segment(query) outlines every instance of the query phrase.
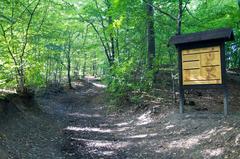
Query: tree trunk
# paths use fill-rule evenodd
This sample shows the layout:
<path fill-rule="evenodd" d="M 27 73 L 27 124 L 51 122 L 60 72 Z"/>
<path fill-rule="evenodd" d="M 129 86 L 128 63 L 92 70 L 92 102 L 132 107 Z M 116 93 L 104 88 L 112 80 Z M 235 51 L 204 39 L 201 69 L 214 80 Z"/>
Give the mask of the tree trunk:
<path fill-rule="evenodd" d="M 86 74 L 86 59 L 87 61 L 86 57 L 87 59 L 87 54 L 85 52 L 84 56 L 84 60 L 83 71 L 83 78 L 85 78 Z"/>
<path fill-rule="evenodd" d="M 147 30 L 148 46 L 148 65 L 149 69 L 152 69 L 155 55 L 156 54 L 155 47 L 155 38 L 154 21 L 154 13 L 153 4 L 153 0 L 148 0 L 147 7 Z"/>
<path fill-rule="evenodd" d="M 97 59 L 96 61 L 97 56 L 95 51 L 94 53 L 94 57 L 93 61 L 92 65 L 93 63 L 92 67 L 93 71 L 91 72 L 94 74 L 92 74 L 95 78 L 97 74 L 97 66 L 96 68 Z"/>
<path fill-rule="evenodd" d="M 49 70 L 49 58 L 48 56 L 45 68 L 46 69 L 45 72 L 46 70 L 45 77 L 45 84 L 47 85 L 48 84 Z"/>
<path fill-rule="evenodd" d="M 115 60 L 115 42 L 114 38 L 113 33 L 110 33 L 111 48 L 111 57 L 110 55 L 111 59 L 111 64 L 110 62 L 111 66 L 114 62 Z M 111 15 L 109 18 L 109 26 L 112 25 L 113 22 L 112 17 Z"/>
<path fill-rule="evenodd" d="M 28 92 L 26 92 L 25 83 L 24 74 L 23 70 L 19 70 L 20 74 L 19 73 L 19 78 L 18 89 L 19 93 L 24 94 Z"/>
<path fill-rule="evenodd" d="M 25 80 L 24 69 L 23 62 L 24 64 L 23 59 L 20 59 L 20 65 L 18 69 L 17 69 L 19 81 L 18 79 L 18 93 L 22 94 L 26 94 L 27 92 L 25 91 L 27 91 L 25 87 Z"/>
<path fill-rule="evenodd" d="M 177 22 L 177 35 L 181 35 L 182 26 L 182 22 L 183 8 L 183 1 L 181 0 L 179 0 L 179 10 Z"/>
<path fill-rule="evenodd" d="M 72 89 L 71 78 L 71 61 L 70 56 L 68 56 L 67 61 L 67 70 L 68 84 L 70 89 Z"/>
<path fill-rule="evenodd" d="M 79 63 L 77 63 L 74 70 L 74 78 L 75 80 L 79 80 L 80 79 L 79 76 Z"/>
<path fill-rule="evenodd" d="M 60 66 L 59 70 L 59 74 L 58 81 L 59 85 L 61 85 L 62 79 L 62 66 Z"/>
<path fill-rule="evenodd" d="M 67 65 L 67 75 L 69 88 L 72 89 L 73 88 L 71 82 L 71 36 L 69 32 L 68 46 L 68 50 L 66 51 Z"/>
<path fill-rule="evenodd" d="M 130 39 L 129 34 L 129 29 L 130 15 L 130 11 L 129 6 L 127 6 L 126 11 L 126 25 L 125 40 L 125 52 L 127 55 L 128 59 L 130 59 L 130 51 L 129 44 L 130 40 L 128 39 Z"/>

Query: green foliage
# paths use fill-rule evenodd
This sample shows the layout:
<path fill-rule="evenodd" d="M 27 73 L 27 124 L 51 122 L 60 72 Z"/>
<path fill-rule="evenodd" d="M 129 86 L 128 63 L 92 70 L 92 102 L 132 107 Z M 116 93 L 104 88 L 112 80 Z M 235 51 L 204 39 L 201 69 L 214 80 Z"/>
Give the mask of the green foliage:
<path fill-rule="evenodd" d="M 152 87 L 154 75 L 154 70 L 147 70 L 147 65 L 142 63 L 142 61 L 134 57 L 120 64 L 115 64 L 109 71 L 105 77 L 105 80 L 108 85 L 108 87 L 107 92 L 110 94 L 109 99 L 116 105 L 122 107 L 120 106 L 125 106 L 131 104 L 135 104 L 139 102 L 140 96 L 137 95 L 144 91 L 149 91 Z"/>
<path fill-rule="evenodd" d="M 178 16 L 179 0 L 168 0 L 154 1 L 155 11 L 154 19 L 155 23 L 156 57 L 153 69 L 147 70 L 147 53 L 148 49 L 147 44 L 146 4 L 147 0 L 103 0 L 93 0 L 89 1 L 83 0 L 66 0 L 62 1 L 56 0 L 38 0 L 34 1 L 24 0 L 0 0 L 0 87 L 3 88 L 9 87 L 14 88 L 19 87 L 22 76 L 24 86 L 29 86 L 34 87 L 43 86 L 53 82 L 66 82 L 67 71 L 70 62 L 70 75 L 79 78 L 85 75 L 104 76 L 105 80 L 109 85 L 108 90 L 112 100 L 123 105 L 127 102 L 132 103 L 136 103 L 141 100 L 137 93 L 152 90 L 154 74 L 159 71 L 160 67 L 165 66 L 173 68 L 177 68 L 176 51 L 168 43 L 170 37 L 176 34 L 176 20 Z M 228 43 L 226 48 L 229 68 L 240 68 L 240 46 L 240 17 L 239 0 L 209 0 L 205 1 L 191 0 L 183 0 L 184 6 L 182 25 L 182 32 L 187 33 L 223 27 L 232 27 L 236 36 L 235 41 Z M 113 60 L 110 66 L 109 59 Z"/>

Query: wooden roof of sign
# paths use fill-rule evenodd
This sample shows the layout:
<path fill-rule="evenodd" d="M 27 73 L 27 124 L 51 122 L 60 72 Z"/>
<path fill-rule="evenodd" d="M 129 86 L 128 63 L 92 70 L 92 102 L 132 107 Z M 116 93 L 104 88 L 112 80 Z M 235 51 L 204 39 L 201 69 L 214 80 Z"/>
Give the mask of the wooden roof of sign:
<path fill-rule="evenodd" d="M 233 30 L 229 28 L 224 28 L 226 29 L 220 29 L 212 30 L 201 32 L 186 34 L 181 35 L 177 35 L 171 38 L 169 42 L 169 44 L 178 45 L 180 45 L 188 43 L 204 42 L 209 41 L 215 40 L 228 41 L 234 40 L 234 35 Z"/>

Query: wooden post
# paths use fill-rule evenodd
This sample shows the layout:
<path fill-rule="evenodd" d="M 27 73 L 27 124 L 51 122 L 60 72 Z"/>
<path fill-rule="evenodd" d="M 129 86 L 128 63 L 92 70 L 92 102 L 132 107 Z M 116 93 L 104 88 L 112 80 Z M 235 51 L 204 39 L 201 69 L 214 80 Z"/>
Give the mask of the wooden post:
<path fill-rule="evenodd" d="M 180 109 L 180 114 L 183 114 L 184 112 L 184 89 L 180 88 L 180 93 L 179 91 L 180 95 L 179 107 Z"/>
<path fill-rule="evenodd" d="M 180 114 L 183 114 L 184 112 L 184 90 L 182 86 L 183 81 L 182 70 L 182 51 L 179 47 L 178 50 L 178 60 L 179 58 L 178 62 L 179 76 L 179 108 Z"/>
<path fill-rule="evenodd" d="M 228 114 L 228 90 L 226 85 L 224 88 L 224 116 L 227 116 Z"/>

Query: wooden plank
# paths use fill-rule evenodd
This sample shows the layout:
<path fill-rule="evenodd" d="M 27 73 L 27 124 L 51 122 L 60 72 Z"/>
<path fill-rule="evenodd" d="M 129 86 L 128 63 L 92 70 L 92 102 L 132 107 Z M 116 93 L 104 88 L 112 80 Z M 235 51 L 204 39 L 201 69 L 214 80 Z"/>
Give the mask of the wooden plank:
<path fill-rule="evenodd" d="M 184 62 L 183 65 L 183 70 L 188 69 L 193 69 L 200 68 L 200 61 L 193 61 L 189 62 Z"/>
<path fill-rule="evenodd" d="M 183 79 L 184 83 L 186 81 L 196 80 L 200 80 L 201 76 L 200 78 L 200 69 L 194 69 L 192 70 L 184 70 L 183 73 Z"/>
<path fill-rule="evenodd" d="M 200 73 L 202 78 L 207 80 L 216 79 L 221 79 L 221 66 L 216 66 L 212 67 L 207 67 L 201 68 L 201 69 Z"/>
<path fill-rule="evenodd" d="M 183 62 L 191 61 L 196 60 L 200 60 L 200 55 L 199 54 L 195 54 L 193 55 L 184 55 L 182 56 Z"/>
<path fill-rule="evenodd" d="M 221 65 L 221 63 L 220 52 L 215 52 L 213 53 L 201 54 L 201 66 L 210 66 L 217 65 Z"/>
<path fill-rule="evenodd" d="M 199 48 L 196 49 L 184 50 L 182 52 L 183 55 L 191 54 L 195 54 L 208 53 L 216 52 L 220 52 L 220 47 L 219 46 L 215 46 L 213 47 Z"/>
<path fill-rule="evenodd" d="M 222 80 L 210 80 L 208 81 L 184 81 L 184 85 L 194 85 L 207 84 L 222 84 Z"/>
<path fill-rule="evenodd" d="M 216 67 L 211 67 L 198 69 L 186 70 L 183 71 L 183 85 L 188 85 L 193 84 L 191 85 L 200 84 L 222 84 L 221 66 L 214 66 Z"/>

